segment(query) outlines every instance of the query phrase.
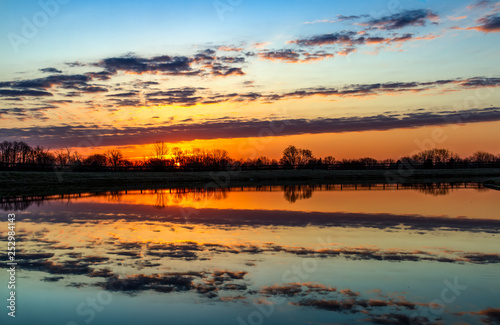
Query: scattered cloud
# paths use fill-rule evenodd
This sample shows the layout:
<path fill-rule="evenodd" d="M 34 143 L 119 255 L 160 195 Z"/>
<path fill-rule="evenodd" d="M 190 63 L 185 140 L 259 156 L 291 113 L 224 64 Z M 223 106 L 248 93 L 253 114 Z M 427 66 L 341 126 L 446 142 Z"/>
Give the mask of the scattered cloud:
<path fill-rule="evenodd" d="M 62 73 L 62 71 L 52 67 L 47 67 L 49 68 L 44 68 L 38 70 L 45 73 Z"/>
<path fill-rule="evenodd" d="M 466 28 L 480 31 L 485 33 L 496 32 L 500 32 L 500 16 L 499 12 L 494 14 L 490 14 L 483 17 L 477 20 L 478 26 L 472 27 Z"/>
<path fill-rule="evenodd" d="M 270 42 L 257 42 L 259 43 L 254 43 L 253 46 L 254 48 L 261 49 L 271 44 Z"/>
<path fill-rule="evenodd" d="M 454 21 L 462 20 L 467 18 L 467 16 L 463 15 L 465 16 L 447 16 L 448 19 Z"/>
<path fill-rule="evenodd" d="M 494 1 L 490 0 L 476 0 L 475 3 L 472 4 L 466 7 L 470 10 L 478 9 L 482 9 L 487 8 L 494 4 Z"/>
<path fill-rule="evenodd" d="M 476 312 L 462 312 L 457 314 L 461 316 L 465 314 L 478 315 L 483 316 L 485 317 L 481 318 L 481 322 L 484 324 L 499 324 L 500 322 L 500 308 L 490 308 L 492 307 Z"/>
<path fill-rule="evenodd" d="M 343 32 L 328 34 L 318 35 L 308 38 L 292 40 L 287 43 L 292 44 L 296 44 L 300 46 L 315 46 L 338 45 L 351 48 L 362 45 L 385 44 L 389 45 L 414 40 L 418 40 L 427 39 L 424 37 L 414 37 L 414 35 L 410 33 L 388 37 L 370 36 L 367 34 L 360 34 L 352 31 L 350 32 Z"/>
<path fill-rule="evenodd" d="M 228 46 L 221 46 L 217 48 L 219 49 L 217 50 L 221 51 L 234 52 L 240 52 L 244 49 L 242 47 Z"/>
<path fill-rule="evenodd" d="M 406 10 L 401 12 L 375 19 L 374 19 L 358 24 L 369 28 L 384 30 L 390 30 L 401 29 L 406 27 L 415 26 L 424 26 L 427 22 L 431 21 L 435 23 L 440 18 L 437 14 L 427 9 L 417 9 L 413 10 Z"/>
<path fill-rule="evenodd" d="M 295 50 L 287 49 L 286 50 L 266 51 L 261 52 L 257 55 L 264 60 L 275 61 L 279 61 L 289 63 L 306 63 L 310 62 L 323 60 L 327 58 L 331 58 L 334 57 L 334 54 L 325 52 L 326 51 L 307 52 L 302 50 L 293 51 Z"/>

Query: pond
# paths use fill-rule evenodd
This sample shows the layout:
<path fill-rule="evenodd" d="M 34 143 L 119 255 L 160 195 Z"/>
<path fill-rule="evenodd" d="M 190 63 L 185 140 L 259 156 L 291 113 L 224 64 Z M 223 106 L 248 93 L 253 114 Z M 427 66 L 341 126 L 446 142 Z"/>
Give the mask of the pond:
<path fill-rule="evenodd" d="M 208 191 L 191 189 L 144 190 L 26 198 L 2 202 L 4 218 L 10 213 L 16 214 L 16 323 L 23 324 L 298 324 L 494 324 L 499 321 L 500 258 L 499 245 L 500 215 L 498 211 L 499 192 L 472 183 L 442 184 L 407 185 L 361 184 L 241 187 Z M 7 223 L 3 223 L 2 238 L 6 247 Z M 4 271 L 0 277 L 4 284 L 9 281 L 9 273 Z M 3 306 L 2 324 L 8 317 Z M 6 290 L 2 290 L 3 301 L 8 298 Z"/>

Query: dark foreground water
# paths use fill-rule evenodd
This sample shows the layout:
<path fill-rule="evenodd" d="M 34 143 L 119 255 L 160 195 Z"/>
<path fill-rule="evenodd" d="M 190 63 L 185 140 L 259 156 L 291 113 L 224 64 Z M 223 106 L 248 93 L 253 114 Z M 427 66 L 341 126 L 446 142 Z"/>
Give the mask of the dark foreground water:
<path fill-rule="evenodd" d="M 413 187 L 347 185 L 237 188 L 207 192 L 181 189 L 76 195 L 68 198 L 46 197 L 34 202 L 3 202 L 2 245 L 7 252 L 7 214 L 16 213 L 16 318 L 9 317 L 7 306 L 9 276 L 6 263 L 0 277 L 2 302 L 0 324 L 380 324 L 498 324 L 500 320 L 500 239 L 499 192 L 471 184 L 432 184 Z"/>

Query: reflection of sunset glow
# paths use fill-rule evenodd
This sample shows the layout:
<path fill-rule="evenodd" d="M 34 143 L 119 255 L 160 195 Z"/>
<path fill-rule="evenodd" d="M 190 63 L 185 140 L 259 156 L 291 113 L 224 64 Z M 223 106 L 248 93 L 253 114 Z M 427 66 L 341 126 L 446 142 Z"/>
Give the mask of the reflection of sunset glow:
<path fill-rule="evenodd" d="M 371 157 L 377 159 L 391 158 L 396 159 L 422 149 L 414 142 L 429 139 L 437 127 L 447 135 L 445 144 L 437 143 L 436 146 L 443 146 L 464 157 L 470 156 L 473 152 L 477 151 L 477 143 L 482 143 L 481 149 L 495 153 L 499 150 L 494 139 L 497 139 L 497 131 L 500 127 L 500 122 L 486 122 L 461 125 L 451 125 L 390 130 L 386 131 L 372 131 L 294 135 L 283 135 L 277 134 L 273 137 L 261 137 L 184 141 L 168 144 L 169 148 L 179 147 L 183 150 L 188 151 L 194 148 L 213 149 L 224 149 L 228 151 L 230 156 L 235 159 L 265 156 L 279 159 L 284 148 L 293 143 L 298 147 L 311 149 L 315 157 L 324 157 L 332 154 L 337 160 L 354 158 Z M 144 156 L 150 156 L 152 143 L 134 144 L 118 147 L 124 154 L 126 158 L 141 160 Z M 115 145 L 91 150 L 74 147 L 78 151 L 85 150 L 85 154 L 95 153 L 117 148 Z M 323 143 L 336 143 L 335 148 L 325 147 Z M 476 141 L 470 141 L 470 134 L 474 134 Z"/>
<path fill-rule="evenodd" d="M 248 188 L 241 189 L 237 188 L 213 191 L 168 189 L 133 191 L 129 191 L 125 194 L 80 198 L 77 202 L 88 203 L 114 203 L 153 206 L 159 209 L 167 207 L 177 207 L 201 209 L 205 208 L 214 209 L 246 209 L 331 212 L 357 212 L 380 213 L 388 212 L 398 214 L 443 215 L 453 217 L 466 216 L 470 218 L 483 218 L 496 219 L 500 218 L 495 209 L 495 202 L 496 192 L 486 189 L 484 193 L 472 188 L 466 189 L 448 189 L 449 193 L 441 196 L 435 196 L 409 189 L 397 189 L 393 186 L 365 188 L 351 185 L 330 185 L 328 190 L 318 187 L 310 193 L 310 197 L 297 200 L 292 203 L 286 200 L 286 194 L 281 186 L 271 187 L 267 190 L 263 187 L 259 190 Z M 416 194 L 420 204 L 415 206 L 414 202 Z M 469 204 L 470 200 L 477 201 L 477 205 Z M 363 205 L 358 204 L 363 201 Z"/>
<path fill-rule="evenodd" d="M 256 299 L 263 301 L 275 295 L 285 297 L 291 310 L 302 314 L 307 307 L 309 312 L 337 306 L 340 301 L 382 308 L 407 308 L 411 311 L 424 307 L 434 308 L 429 304 L 434 298 L 432 289 L 449 274 L 457 274 L 461 283 L 474 283 L 474 305 L 485 297 L 491 302 L 488 289 L 496 283 L 496 277 L 477 275 L 494 273 L 500 262 L 497 245 L 498 215 L 487 220 L 483 208 L 495 210 L 488 203 L 497 192 L 485 189 L 427 186 L 417 190 L 386 188 L 382 185 L 339 185 L 235 188 L 227 190 L 205 191 L 186 189 L 171 189 L 116 192 L 97 196 L 91 194 L 73 195 L 68 199 L 55 199 L 28 207 L 18 213 L 19 262 L 24 271 L 23 280 L 34 292 L 48 281 L 54 290 L 96 292 L 103 290 L 115 294 L 116 300 L 125 295 L 136 304 L 146 304 L 153 295 L 167 301 L 194 299 L 197 303 L 226 304 L 239 308 Z M 316 265 L 314 272 L 306 272 L 307 278 L 300 278 L 292 271 L 302 266 Z M 417 201 L 433 208 L 430 213 L 413 203 Z M 471 310 L 480 310 L 484 307 L 466 307 Z M 397 216 L 398 211 L 414 211 Z M 350 214 L 335 211 L 361 211 Z M 336 218 L 343 218 L 339 222 L 329 223 Z M 451 216 L 446 219 L 437 213 Z M 415 218 L 415 211 L 423 215 Z M 388 279 L 387 274 L 397 274 Z"/>

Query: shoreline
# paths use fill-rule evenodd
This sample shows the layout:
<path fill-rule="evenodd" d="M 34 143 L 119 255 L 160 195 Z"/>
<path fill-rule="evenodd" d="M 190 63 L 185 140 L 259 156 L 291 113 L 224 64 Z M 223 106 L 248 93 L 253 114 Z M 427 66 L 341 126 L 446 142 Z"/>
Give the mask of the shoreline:
<path fill-rule="evenodd" d="M 57 172 L 16 172 L 4 171 L 0 172 L 0 196 L 5 197 L 37 195 L 52 195 L 123 190 L 158 189 L 162 188 L 166 189 L 179 187 L 192 188 L 206 188 L 277 185 L 372 183 L 422 183 L 445 182 L 487 182 L 500 176 L 500 168 L 473 168 L 469 169 L 416 169 L 412 171 L 411 175 L 399 174 L 398 170 L 387 169 L 381 170 L 275 170 L 196 172 Z M 500 186 L 498 180 L 490 186 Z"/>

